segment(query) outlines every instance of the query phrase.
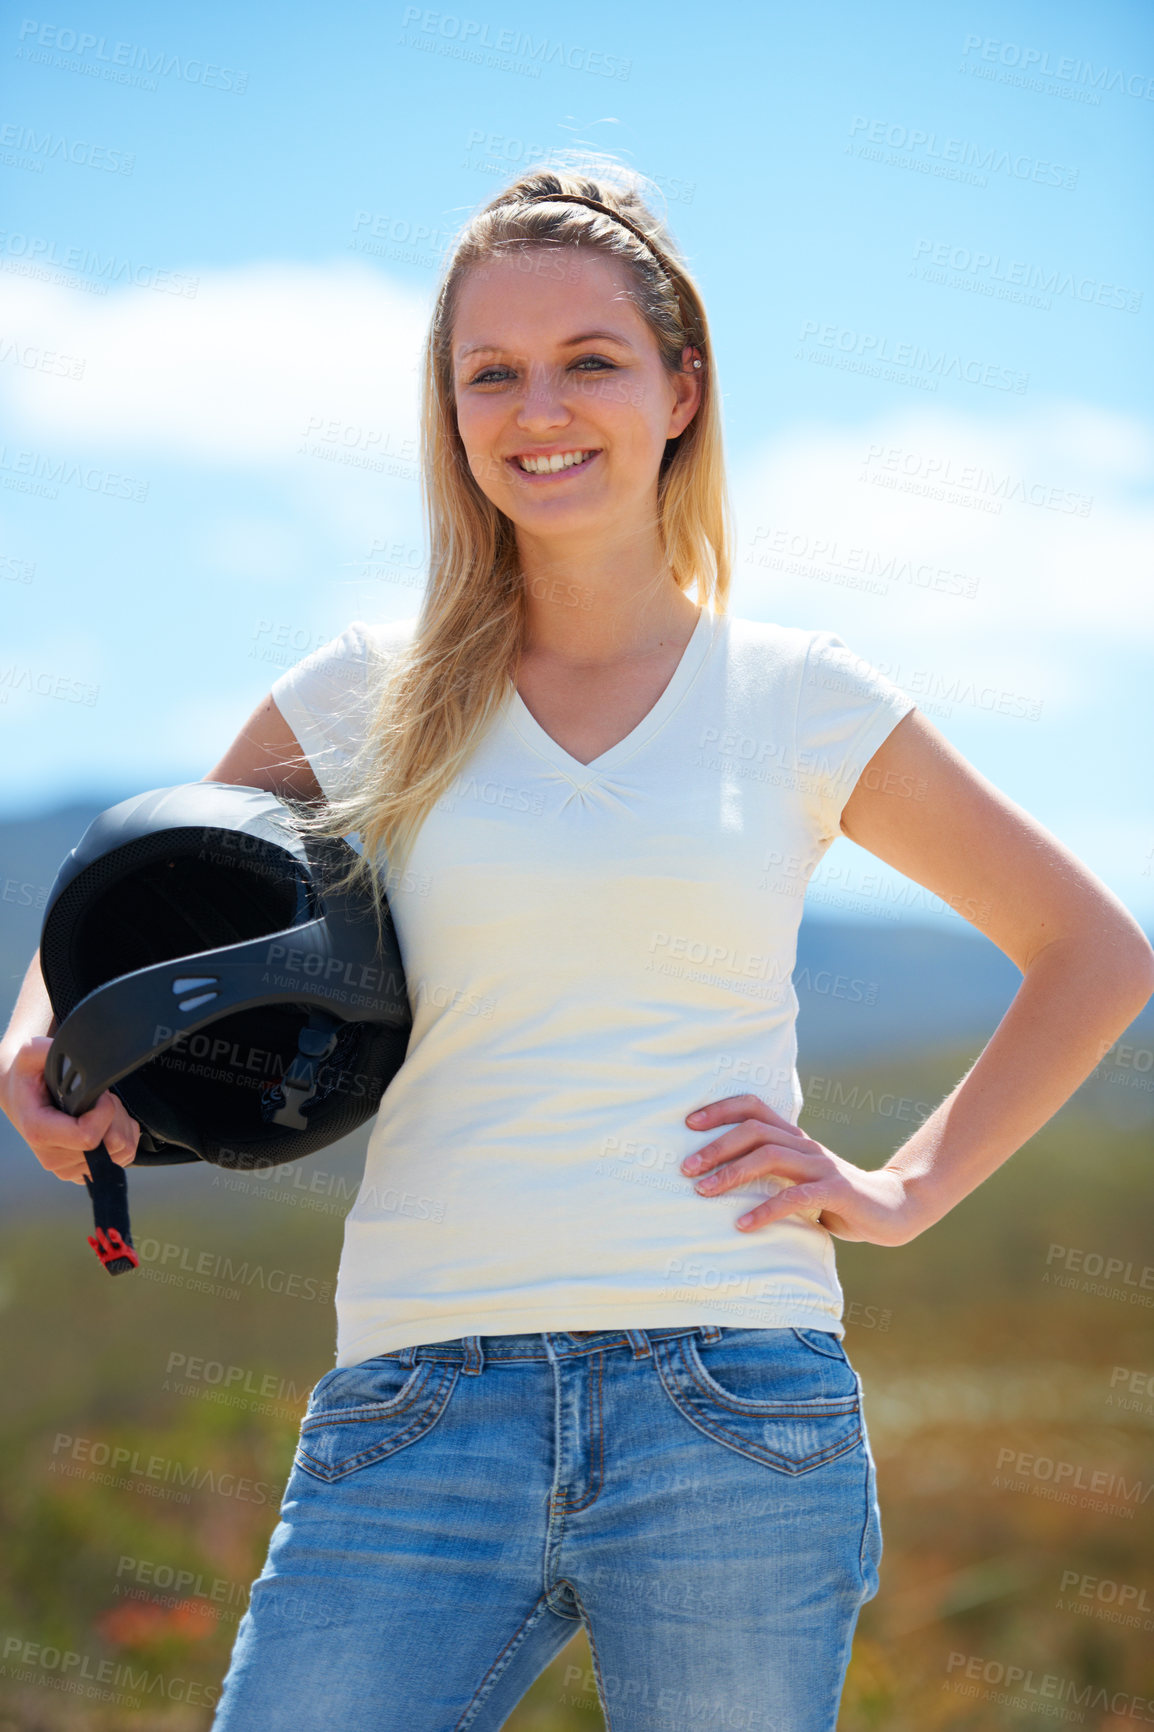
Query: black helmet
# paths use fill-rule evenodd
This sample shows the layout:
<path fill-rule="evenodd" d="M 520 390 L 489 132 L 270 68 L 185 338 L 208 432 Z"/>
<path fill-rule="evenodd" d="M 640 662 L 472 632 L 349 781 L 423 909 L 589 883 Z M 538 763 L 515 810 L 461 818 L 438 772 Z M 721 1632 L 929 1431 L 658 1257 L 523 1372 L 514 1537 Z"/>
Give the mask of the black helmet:
<path fill-rule="evenodd" d="M 337 1141 L 372 1115 L 405 1054 L 412 1022 L 400 954 L 388 912 L 381 944 L 368 892 L 337 891 L 333 883 L 353 860 L 349 843 L 301 833 L 287 801 L 251 786 L 200 781 L 135 795 L 99 814 L 63 862 L 46 904 L 40 947 L 42 972 L 58 1025 L 45 1065 L 45 1083 L 59 1108 L 79 1117 L 110 1087 L 142 1127 L 135 1161 L 142 1166 L 195 1161 L 248 1169 L 292 1161 Z M 101 1145 L 88 1159 L 94 1175 L 114 1185 L 125 1177 Z M 109 1268 L 118 1260 L 98 1241 L 91 1241 Z"/>

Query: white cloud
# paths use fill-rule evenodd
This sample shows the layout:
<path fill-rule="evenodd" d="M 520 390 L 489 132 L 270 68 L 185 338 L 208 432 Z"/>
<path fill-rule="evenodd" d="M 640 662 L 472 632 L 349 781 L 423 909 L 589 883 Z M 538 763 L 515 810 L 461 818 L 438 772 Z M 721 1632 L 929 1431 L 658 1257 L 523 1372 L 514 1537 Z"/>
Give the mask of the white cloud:
<path fill-rule="evenodd" d="M 978 677 L 1057 702 L 1081 696 L 1076 644 L 1091 639 L 1117 650 L 1150 637 L 1154 622 L 1150 558 L 1154 517 L 1147 484 L 1154 465 L 1154 430 L 1148 421 L 1091 404 L 1059 400 L 1039 408 L 1000 402 L 988 416 L 921 402 L 887 412 L 855 429 L 815 426 L 791 429 L 734 469 L 739 531 L 733 607 L 738 611 L 833 626 L 873 658 L 920 666 L 930 644 L 941 673 Z M 345 544 L 351 534 L 365 553 L 384 536 L 415 544 L 423 536 L 415 474 L 418 366 L 430 310 L 428 289 L 418 292 L 357 259 L 320 264 L 266 263 L 203 273 L 194 300 L 133 287 L 101 298 L 0 273 L 0 328 L 10 344 L 51 349 L 84 361 L 80 380 L 54 377 L 8 358 L 0 374 L 16 436 L 51 448 L 269 469 L 289 477 L 297 499 Z M 266 581 L 293 569 L 287 546 L 263 544 L 259 523 L 228 515 L 206 528 L 212 563 Z M 1058 508 L 1076 496 L 1091 500 L 1088 516 Z M 775 533 L 793 550 L 771 564 Z M 400 458 L 400 473 L 378 463 L 381 456 Z"/>
<path fill-rule="evenodd" d="M 345 260 L 319 265 L 264 263 L 202 274 L 192 300 L 137 287 L 102 298 L 12 275 L 0 274 L 0 331 L 24 353 L 31 346 L 82 360 L 82 378 L 66 378 L 11 360 L 0 376 L 9 414 L 20 435 L 77 443 L 90 450 L 131 450 L 232 465 L 291 463 L 311 422 L 315 439 L 326 429 L 345 451 L 398 451 L 417 434 L 417 368 L 429 314 L 428 300 L 359 261 Z"/>
<path fill-rule="evenodd" d="M 1154 583 L 1150 582 L 1154 516 L 1147 487 L 1154 465 L 1154 428 L 1137 417 L 1081 403 L 1059 402 L 1041 409 L 1004 409 L 996 419 L 920 405 L 887 414 L 852 431 L 818 427 L 783 435 L 743 464 L 733 483 L 739 529 L 734 603 L 736 611 L 755 611 L 840 630 L 848 642 L 867 640 L 898 662 L 923 660 L 929 643 L 941 664 L 998 678 L 1017 691 L 1035 689 L 1058 701 L 1077 680 L 1075 644 L 1090 636 L 1118 649 L 1154 631 Z M 1088 514 L 1060 508 L 1089 498 Z M 981 500 L 1001 505 L 998 511 L 978 509 Z"/>

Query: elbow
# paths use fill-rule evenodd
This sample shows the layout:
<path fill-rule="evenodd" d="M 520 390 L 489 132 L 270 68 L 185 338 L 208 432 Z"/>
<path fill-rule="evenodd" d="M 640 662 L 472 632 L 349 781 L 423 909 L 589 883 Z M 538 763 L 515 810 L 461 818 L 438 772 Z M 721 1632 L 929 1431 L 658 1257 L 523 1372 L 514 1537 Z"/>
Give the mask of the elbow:
<path fill-rule="evenodd" d="M 1154 949 L 1143 931 L 1134 923 L 1122 937 L 1113 952 L 1111 972 L 1127 1007 L 1131 1007 L 1131 1021 L 1140 1014 L 1154 994 Z"/>
<path fill-rule="evenodd" d="M 1113 910 L 1115 918 L 1099 923 L 1086 922 L 1076 931 L 1051 940 L 1018 965 L 1025 972 L 1049 953 L 1056 959 L 1061 956 L 1065 965 L 1084 970 L 1088 978 L 1101 983 L 1118 1002 L 1118 1009 L 1132 1021 L 1139 1016 L 1154 993 L 1154 949 L 1144 931 L 1126 910 Z"/>
<path fill-rule="evenodd" d="M 1144 933 L 1140 933 L 1134 948 L 1134 961 L 1144 995 L 1142 1002 L 1143 1006 L 1154 993 L 1154 948 Z"/>

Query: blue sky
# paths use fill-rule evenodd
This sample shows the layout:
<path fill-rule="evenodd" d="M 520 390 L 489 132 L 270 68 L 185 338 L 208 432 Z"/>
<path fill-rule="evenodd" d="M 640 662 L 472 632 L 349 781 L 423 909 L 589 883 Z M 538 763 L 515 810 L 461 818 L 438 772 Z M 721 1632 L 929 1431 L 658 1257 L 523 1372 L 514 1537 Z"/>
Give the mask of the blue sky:
<path fill-rule="evenodd" d="M 1149 780 L 1152 476 L 1150 301 L 1154 16 L 1145 4 L 776 4 L 707 13 L 697 6 L 544 8 L 497 0 L 450 12 L 397 4 L 170 8 L 71 1 L 67 11 L 9 11 L 0 28 L 0 303 L 0 726 L 5 734 L 0 812 L 21 814 L 204 776 L 278 672 L 356 618 L 406 618 L 418 608 L 422 528 L 414 454 L 416 361 L 443 248 L 472 210 L 526 164 L 553 150 L 607 151 L 655 179 L 709 311 L 738 526 L 734 613 L 832 630 L 910 691 L 960 750 L 1087 861 L 1148 925 L 1154 923 L 1154 839 Z M 845 842 L 826 860 L 814 911 L 870 913 L 870 858 Z"/>

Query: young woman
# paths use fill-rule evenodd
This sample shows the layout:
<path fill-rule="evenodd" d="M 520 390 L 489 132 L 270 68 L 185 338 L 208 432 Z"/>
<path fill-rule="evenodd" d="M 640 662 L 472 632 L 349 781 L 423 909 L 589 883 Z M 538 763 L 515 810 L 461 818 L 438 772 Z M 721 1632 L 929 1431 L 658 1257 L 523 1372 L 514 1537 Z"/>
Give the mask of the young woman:
<path fill-rule="evenodd" d="M 269 1556 L 238 1634 L 216 1732 L 495 1731 L 581 1622 L 612 1732 L 738 1728 L 833 1732 L 859 1607 L 877 1591 L 882 1539 L 860 1381 L 846 1354 L 834 1240 L 902 1246 L 933 1225 L 1045 1124 L 1139 1011 L 1154 986 L 1154 954 L 1126 909 L 1060 842 L 973 770 L 900 692 L 829 633 L 755 623 L 725 612 L 731 562 L 716 375 L 702 302 L 666 231 L 624 178 L 540 170 L 522 176 L 468 222 L 444 275 L 426 349 L 422 444 L 431 567 L 418 620 L 349 630 L 281 676 L 209 777 L 327 802 L 309 821 L 364 840 L 363 870 L 389 892 L 414 1006 L 411 1048 L 378 1113 L 340 1267 L 337 1364 L 313 1390 Z M 972 1070 L 878 1171 L 860 1169 L 800 1130 L 792 967 L 806 881 L 840 833 L 963 910 L 1023 971 L 1015 1000 Z M 6 1043 L 5 1106 L 46 1168 L 79 1183 L 83 1154 L 107 1129 L 130 1161 L 137 1128 L 111 1094 L 77 1122 L 52 1111 L 43 1091 L 44 1004 L 32 972 Z"/>

